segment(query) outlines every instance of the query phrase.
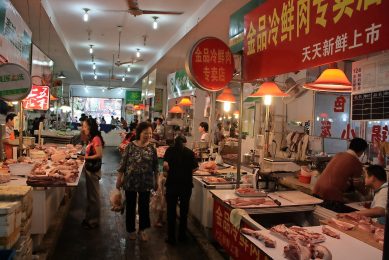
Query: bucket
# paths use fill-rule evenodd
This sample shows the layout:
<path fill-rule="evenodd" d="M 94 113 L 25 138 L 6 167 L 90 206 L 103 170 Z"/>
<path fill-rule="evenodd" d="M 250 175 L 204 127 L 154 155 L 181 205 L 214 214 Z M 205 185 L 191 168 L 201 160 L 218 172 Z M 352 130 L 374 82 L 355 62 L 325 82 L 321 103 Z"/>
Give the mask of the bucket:
<path fill-rule="evenodd" d="M 304 166 L 305 167 L 301 167 L 301 171 L 299 175 L 299 182 L 307 184 L 310 184 L 311 180 L 312 173 L 309 168 L 308 168 Z"/>
<path fill-rule="evenodd" d="M 310 184 L 311 180 L 311 176 L 305 176 L 300 174 L 298 179 L 299 181 L 299 182 L 307 184 Z"/>

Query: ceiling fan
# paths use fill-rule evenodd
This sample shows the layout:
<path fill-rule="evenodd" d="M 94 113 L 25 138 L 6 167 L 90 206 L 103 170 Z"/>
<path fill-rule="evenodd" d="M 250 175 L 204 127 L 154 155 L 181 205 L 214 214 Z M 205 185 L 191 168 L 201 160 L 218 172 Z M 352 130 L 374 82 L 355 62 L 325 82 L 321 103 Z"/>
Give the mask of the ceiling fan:
<path fill-rule="evenodd" d="M 136 17 L 144 14 L 152 14 L 179 15 L 183 14 L 183 12 L 169 11 L 150 10 L 146 10 L 140 9 L 138 4 L 138 0 L 127 0 L 128 8 L 128 10 L 107 10 L 110 11 L 127 12 Z"/>
<path fill-rule="evenodd" d="M 143 59 L 140 59 L 132 58 L 128 61 L 121 62 L 120 58 L 121 44 L 121 40 L 122 26 L 118 26 L 119 37 L 118 46 L 118 50 L 117 59 L 115 63 L 114 64 L 119 67 L 123 65 L 127 64 L 131 65 L 136 63 L 139 62 L 143 61 Z M 112 69 L 113 71 L 113 68 Z"/>
<path fill-rule="evenodd" d="M 130 65 L 143 61 L 143 59 L 141 59 L 131 58 L 130 60 L 122 62 L 121 63 L 119 59 L 115 64 L 116 66 L 120 66 L 128 64 L 129 65 Z"/>

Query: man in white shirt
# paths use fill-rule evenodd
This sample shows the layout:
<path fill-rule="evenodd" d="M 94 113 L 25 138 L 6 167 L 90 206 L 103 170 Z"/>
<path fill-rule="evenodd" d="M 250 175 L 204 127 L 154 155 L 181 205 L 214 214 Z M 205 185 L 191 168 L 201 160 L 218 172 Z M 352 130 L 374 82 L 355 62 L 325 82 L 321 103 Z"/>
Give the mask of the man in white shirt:
<path fill-rule="evenodd" d="M 385 218 L 387 202 L 388 186 L 387 180 L 387 176 L 385 170 L 382 166 L 376 165 L 370 165 L 365 172 L 365 185 L 373 189 L 374 191 L 374 198 L 371 204 L 370 209 L 362 210 L 356 213 L 366 216 L 377 218 L 377 222 L 381 224 L 385 224 Z"/>
<path fill-rule="evenodd" d="M 155 128 L 153 133 L 155 137 L 157 140 L 161 140 L 164 139 L 165 133 L 165 129 L 163 125 L 162 126 L 163 120 L 162 118 L 157 118 L 156 121 L 156 128 Z"/>
<path fill-rule="evenodd" d="M 201 135 L 200 141 L 209 143 L 209 138 L 208 127 L 209 129 L 208 123 L 204 122 L 201 122 L 199 126 L 199 131 Z"/>

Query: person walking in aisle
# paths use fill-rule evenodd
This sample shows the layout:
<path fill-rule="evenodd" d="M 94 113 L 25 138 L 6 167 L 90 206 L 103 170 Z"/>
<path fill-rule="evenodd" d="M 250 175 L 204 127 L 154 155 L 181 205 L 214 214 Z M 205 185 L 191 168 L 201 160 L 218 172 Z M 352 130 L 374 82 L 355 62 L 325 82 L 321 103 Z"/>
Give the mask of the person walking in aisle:
<path fill-rule="evenodd" d="M 176 210 L 178 199 L 180 202 L 180 215 L 179 234 L 178 239 L 182 241 L 186 240 L 187 223 L 187 219 L 189 208 L 189 204 L 193 186 L 192 179 L 192 174 L 198 167 L 194 152 L 186 147 L 185 148 L 186 138 L 183 136 L 179 136 L 175 138 L 174 146 L 167 149 L 164 156 L 164 170 L 168 172 L 166 183 L 167 220 L 168 224 L 168 235 L 166 242 L 170 244 L 175 244 L 176 240 L 175 232 L 176 218 Z"/>
<path fill-rule="evenodd" d="M 101 178 L 101 169 L 103 149 L 104 145 L 104 141 L 98 128 L 96 120 L 91 118 L 89 118 L 83 121 L 82 130 L 83 134 L 88 138 L 88 143 L 86 147 L 85 156 L 85 169 L 86 177 L 87 199 L 87 203 L 86 214 L 85 218 L 82 223 L 82 226 L 87 229 L 97 228 L 99 224 L 100 212 L 100 192 L 99 181 Z"/>
<path fill-rule="evenodd" d="M 129 239 L 134 240 L 137 238 L 135 223 L 137 198 L 138 198 L 139 228 L 139 236 L 142 241 L 147 241 L 148 237 L 145 230 L 150 227 L 150 216 L 149 211 L 150 193 L 151 189 L 158 190 L 158 161 L 156 148 L 150 143 L 152 135 L 152 128 L 150 123 L 146 122 L 141 122 L 136 129 L 136 140 L 128 144 L 121 161 L 118 171 L 118 176 L 116 185 L 119 190 L 122 186 L 124 188 L 126 196 L 126 228 L 129 235 Z"/>

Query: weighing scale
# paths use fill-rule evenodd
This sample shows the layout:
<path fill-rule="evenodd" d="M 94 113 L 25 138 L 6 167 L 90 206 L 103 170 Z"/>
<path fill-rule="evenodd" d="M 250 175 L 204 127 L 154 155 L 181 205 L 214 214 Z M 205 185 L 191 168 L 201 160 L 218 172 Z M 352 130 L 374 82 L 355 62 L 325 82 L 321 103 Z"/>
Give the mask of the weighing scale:
<path fill-rule="evenodd" d="M 292 160 L 283 158 L 264 158 L 263 162 L 263 166 L 261 167 L 263 172 L 295 172 L 300 170 L 300 166 L 293 162 Z"/>

